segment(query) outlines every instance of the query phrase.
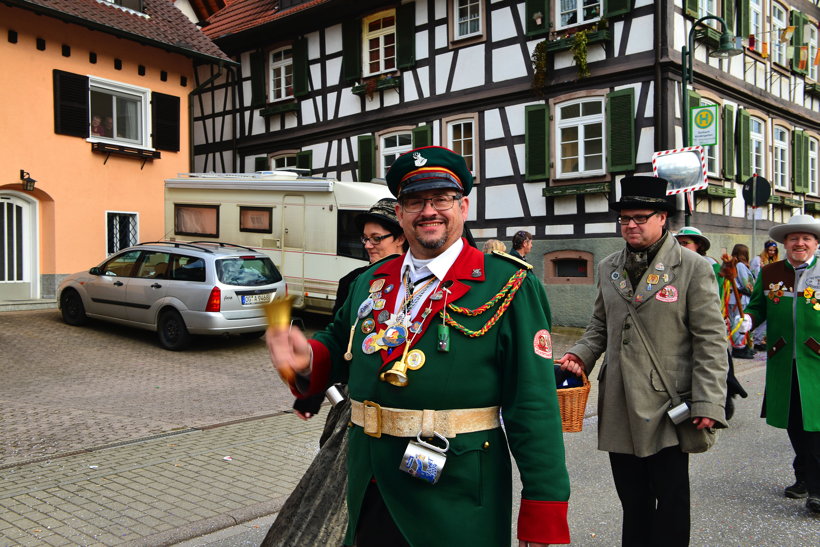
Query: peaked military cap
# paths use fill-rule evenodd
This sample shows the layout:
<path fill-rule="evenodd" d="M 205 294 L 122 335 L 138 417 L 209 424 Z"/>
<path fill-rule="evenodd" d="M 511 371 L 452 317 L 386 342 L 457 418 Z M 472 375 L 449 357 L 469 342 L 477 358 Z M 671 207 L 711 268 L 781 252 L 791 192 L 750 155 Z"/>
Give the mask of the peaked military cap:
<path fill-rule="evenodd" d="M 398 198 L 410 193 L 436 189 L 451 189 L 456 190 L 464 195 L 468 195 L 473 185 L 473 177 L 463 157 L 449 149 L 437 146 L 430 146 L 413 149 L 396 159 L 386 174 L 387 185 L 392 193 Z"/>

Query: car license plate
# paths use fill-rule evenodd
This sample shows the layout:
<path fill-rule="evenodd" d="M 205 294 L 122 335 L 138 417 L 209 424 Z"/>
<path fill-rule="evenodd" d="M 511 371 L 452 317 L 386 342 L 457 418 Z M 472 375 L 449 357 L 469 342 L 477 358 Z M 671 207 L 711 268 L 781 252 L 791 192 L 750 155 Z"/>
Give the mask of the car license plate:
<path fill-rule="evenodd" d="M 245 295 L 241 296 L 243 305 L 268 303 L 271 299 L 272 293 L 266 293 L 264 294 Z"/>

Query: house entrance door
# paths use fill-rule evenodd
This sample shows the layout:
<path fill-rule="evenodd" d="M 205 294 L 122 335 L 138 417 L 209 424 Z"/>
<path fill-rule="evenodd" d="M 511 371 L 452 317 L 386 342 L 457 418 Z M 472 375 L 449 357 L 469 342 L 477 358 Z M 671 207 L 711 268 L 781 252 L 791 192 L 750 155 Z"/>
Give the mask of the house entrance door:
<path fill-rule="evenodd" d="M 39 298 L 39 284 L 36 277 L 37 267 L 36 243 L 38 239 L 36 231 L 36 203 L 21 197 L 16 193 L 0 192 L 0 300 L 19 300 Z"/>

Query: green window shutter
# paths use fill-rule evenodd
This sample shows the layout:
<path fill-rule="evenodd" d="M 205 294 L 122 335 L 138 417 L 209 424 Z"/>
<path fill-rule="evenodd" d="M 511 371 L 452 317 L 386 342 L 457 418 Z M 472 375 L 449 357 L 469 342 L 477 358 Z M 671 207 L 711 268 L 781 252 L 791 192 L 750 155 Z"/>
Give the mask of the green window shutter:
<path fill-rule="evenodd" d="M 397 68 L 402 69 L 409 69 L 413 67 L 415 63 L 415 37 L 416 33 L 415 8 L 415 2 L 410 2 L 399 6 L 396 11 Z"/>
<path fill-rule="evenodd" d="M 307 38 L 301 38 L 294 41 L 292 48 L 293 54 L 293 92 L 295 97 L 301 97 L 307 94 L 309 90 L 308 63 Z"/>
<path fill-rule="evenodd" d="M 375 178 L 376 172 L 376 159 L 375 138 L 371 135 L 363 135 L 358 137 L 358 180 L 362 182 L 368 182 Z"/>
<path fill-rule="evenodd" d="M 750 11 L 749 0 L 738 0 L 738 34 L 745 38 L 749 36 L 751 27 L 750 22 Z"/>
<path fill-rule="evenodd" d="M 806 172 L 805 168 L 808 158 L 806 146 L 805 135 L 803 131 L 796 130 L 792 132 L 792 163 L 791 167 L 792 181 L 792 187 L 794 192 L 799 193 L 803 193 L 807 192 L 808 188 L 807 180 L 803 179 Z"/>
<path fill-rule="evenodd" d="M 605 18 L 612 18 L 613 16 L 625 14 L 631 12 L 633 1 L 631 0 L 606 0 L 604 10 Z"/>
<path fill-rule="evenodd" d="M 251 107 L 254 108 L 262 106 L 266 103 L 266 53 L 259 51 L 251 53 L 250 58 L 251 82 Z"/>
<path fill-rule="evenodd" d="M 791 40 L 791 45 L 794 46 L 792 61 L 792 70 L 801 74 L 807 74 L 808 63 L 812 63 L 813 59 L 807 59 L 806 69 L 799 69 L 800 59 L 800 47 L 805 45 L 803 35 L 803 29 L 808 20 L 803 14 L 796 10 L 790 11 L 790 24 L 795 27 Z M 772 37 L 772 40 L 779 39 L 779 37 Z"/>
<path fill-rule="evenodd" d="M 312 156 L 312 150 L 304 150 L 296 153 L 296 167 L 299 169 L 308 169 L 311 174 L 313 169 Z"/>
<path fill-rule="evenodd" d="M 549 114 L 548 105 L 541 105 L 525 106 L 525 180 L 543 180 L 549 178 Z"/>
<path fill-rule="evenodd" d="M 736 172 L 736 163 L 734 131 L 734 107 L 726 105 L 723 110 L 723 137 L 722 142 L 723 160 L 722 165 L 724 178 L 729 179 L 734 179 Z"/>
<path fill-rule="evenodd" d="M 265 171 L 270 170 L 270 165 L 268 156 L 262 156 L 254 158 L 254 171 Z"/>
<path fill-rule="evenodd" d="M 343 78 L 347 81 L 356 81 L 361 75 L 361 41 L 362 19 L 343 20 L 342 29 L 342 40 L 343 44 L 342 65 L 342 72 Z"/>
<path fill-rule="evenodd" d="M 550 26 L 549 20 L 550 10 L 550 0 L 525 0 L 525 12 L 524 17 L 527 36 L 538 36 L 548 34 Z M 541 13 L 541 24 L 537 23 L 535 16 L 537 13 Z"/>
<path fill-rule="evenodd" d="M 735 0 L 723 0 L 722 5 L 722 16 L 727 26 L 729 31 L 734 32 L 735 12 Z"/>
<path fill-rule="evenodd" d="M 152 122 L 152 140 L 154 148 L 161 150 L 172 151 L 176 152 L 180 150 L 180 97 L 169 95 L 156 92 L 152 92 L 151 106 Z"/>
<path fill-rule="evenodd" d="M 54 116 L 54 133 L 88 138 L 90 121 L 89 114 L 89 77 L 57 70 L 53 70 Z"/>
<path fill-rule="evenodd" d="M 750 115 L 746 110 L 742 109 L 738 111 L 737 124 L 737 150 L 738 154 L 740 171 L 739 173 L 740 177 L 739 182 L 744 182 L 752 175 L 751 168 L 751 153 L 750 130 Z"/>
<path fill-rule="evenodd" d="M 432 145 L 432 125 L 424 125 L 414 128 L 412 131 L 412 144 L 413 148 L 423 147 Z"/>
<path fill-rule="evenodd" d="M 809 170 L 809 154 L 810 140 L 809 135 L 802 131 L 802 149 L 803 153 L 801 162 L 801 173 L 802 171 L 801 179 L 803 182 L 803 192 L 806 193 L 810 191 Z"/>
<path fill-rule="evenodd" d="M 685 0 L 685 13 L 691 17 L 698 18 L 698 0 Z"/>
<path fill-rule="evenodd" d="M 607 136 L 609 152 L 607 156 L 608 170 L 612 172 L 635 170 L 636 153 L 634 111 L 634 89 L 630 88 L 612 92 L 607 95 L 607 106 L 606 110 L 607 116 Z"/>

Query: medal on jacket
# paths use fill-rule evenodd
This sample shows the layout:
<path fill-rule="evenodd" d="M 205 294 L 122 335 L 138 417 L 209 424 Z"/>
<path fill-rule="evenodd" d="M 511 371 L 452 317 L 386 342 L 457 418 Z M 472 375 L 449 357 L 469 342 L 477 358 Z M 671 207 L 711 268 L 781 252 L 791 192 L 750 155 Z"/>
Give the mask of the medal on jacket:
<path fill-rule="evenodd" d="M 399 469 L 419 479 L 432 484 L 437 484 L 446 461 L 446 452 L 449 448 L 449 441 L 439 433 L 434 432 L 435 437 L 445 442 L 442 448 L 421 440 L 421 432 L 417 436 L 416 441 L 409 441 L 401 462 Z"/>
<path fill-rule="evenodd" d="M 352 345 L 356 327 L 360 319 L 364 319 L 372 312 L 373 306 L 373 300 L 368 297 L 358 308 L 356 319 L 351 327 L 350 332 L 349 339 L 346 351 L 344 355 L 344 360 L 351 361 L 353 357 L 352 350 Z"/>

